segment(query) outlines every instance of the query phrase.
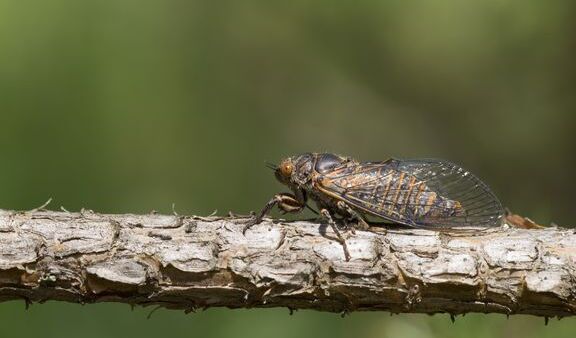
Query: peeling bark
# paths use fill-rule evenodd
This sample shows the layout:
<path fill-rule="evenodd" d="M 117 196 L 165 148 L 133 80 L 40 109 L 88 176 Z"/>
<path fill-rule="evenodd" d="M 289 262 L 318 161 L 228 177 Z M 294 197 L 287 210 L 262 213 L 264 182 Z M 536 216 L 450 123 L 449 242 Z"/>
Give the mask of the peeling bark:
<path fill-rule="evenodd" d="M 576 232 L 571 229 L 552 228 L 531 230 L 504 227 L 480 231 L 438 232 L 414 229 L 397 229 L 385 231 L 381 228 L 344 233 L 352 259 L 346 262 L 341 245 L 334 240 L 331 230 L 320 224 L 306 221 L 292 222 L 268 219 L 242 235 L 244 218 L 201 217 L 169 215 L 105 215 L 88 212 L 75 213 L 38 210 L 22 212 L 0 210 L 0 301 L 22 299 L 32 303 L 53 300 L 82 303 L 103 302 L 119 302 L 142 305 L 155 305 L 188 311 L 211 307 L 247 308 L 254 307 L 282 307 L 339 312 L 381 310 L 393 312 L 429 313 L 446 312 L 454 315 L 475 312 L 565 317 L 576 314 Z"/>

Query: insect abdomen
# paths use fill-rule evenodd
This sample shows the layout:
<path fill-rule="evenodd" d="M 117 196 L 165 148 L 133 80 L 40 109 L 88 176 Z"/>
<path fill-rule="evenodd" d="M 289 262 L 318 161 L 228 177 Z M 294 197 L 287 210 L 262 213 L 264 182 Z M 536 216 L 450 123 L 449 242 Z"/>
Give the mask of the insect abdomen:
<path fill-rule="evenodd" d="M 379 204 L 377 210 L 381 213 L 388 216 L 400 216 L 415 219 L 431 216 L 448 216 L 463 215 L 463 210 L 459 202 L 444 198 L 428 188 L 425 183 L 419 180 L 414 176 L 401 172 L 392 170 L 385 174 L 390 177 L 382 188 L 383 195 Z"/>
<path fill-rule="evenodd" d="M 380 200 L 377 210 L 382 213 L 389 216 L 396 214 L 399 214 L 400 210 L 398 208 L 398 201 L 407 197 L 410 201 L 410 194 L 406 195 L 404 191 L 405 179 L 408 175 L 394 170 L 389 170 L 384 174 L 388 177 L 381 189 L 382 195 L 374 197 Z"/>

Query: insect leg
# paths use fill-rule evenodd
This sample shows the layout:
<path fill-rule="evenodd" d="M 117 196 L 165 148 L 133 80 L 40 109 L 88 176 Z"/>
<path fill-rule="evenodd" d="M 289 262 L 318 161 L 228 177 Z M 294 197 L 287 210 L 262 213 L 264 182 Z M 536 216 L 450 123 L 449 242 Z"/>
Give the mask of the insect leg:
<path fill-rule="evenodd" d="M 350 260 L 350 256 L 346 243 L 344 239 L 337 228 L 336 224 L 332 217 L 330 213 L 327 209 L 324 208 L 320 210 L 320 214 L 326 219 L 334 232 L 337 236 L 339 241 L 343 247 L 344 253 L 347 262 Z"/>
<path fill-rule="evenodd" d="M 369 229 L 369 225 L 361 215 L 349 206 L 349 205 L 342 201 L 338 201 L 336 206 L 340 209 L 345 211 L 354 218 L 358 221 L 358 225 L 360 229 L 365 230 Z"/>
<path fill-rule="evenodd" d="M 263 218 L 266 216 L 275 205 L 284 212 L 299 212 L 304 208 L 305 204 L 299 201 L 297 197 L 291 194 L 285 193 L 281 193 L 276 195 L 269 201 L 268 201 L 259 214 L 247 221 L 243 229 L 243 235 L 250 228 L 255 225 L 261 223 Z"/>

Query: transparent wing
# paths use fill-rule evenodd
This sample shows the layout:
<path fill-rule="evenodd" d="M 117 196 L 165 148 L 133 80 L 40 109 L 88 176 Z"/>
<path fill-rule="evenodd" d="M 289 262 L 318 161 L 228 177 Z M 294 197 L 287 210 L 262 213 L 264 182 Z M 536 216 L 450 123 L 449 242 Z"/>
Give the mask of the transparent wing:
<path fill-rule="evenodd" d="M 421 224 L 438 225 L 449 225 L 499 226 L 504 215 L 504 210 L 499 200 L 487 185 L 474 175 L 458 165 L 447 161 L 430 159 L 424 160 L 407 160 L 399 161 L 397 170 L 409 173 L 426 183 L 431 190 L 448 199 L 459 202 L 463 211 L 461 215 L 455 215 L 448 217 L 424 217 L 420 222 Z"/>
<path fill-rule="evenodd" d="M 420 159 L 398 160 L 392 159 L 384 162 L 362 163 L 354 170 L 339 170 L 330 175 L 324 187 L 352 205 L 372 215 L 410 226 L 421 227 L 455 227 L 468 226 L 483 227 L 500 226 L 504 211 L 498 199 L 486 184 L 468 171 L 457 165 L 448 161 L 429 159 Z"/>

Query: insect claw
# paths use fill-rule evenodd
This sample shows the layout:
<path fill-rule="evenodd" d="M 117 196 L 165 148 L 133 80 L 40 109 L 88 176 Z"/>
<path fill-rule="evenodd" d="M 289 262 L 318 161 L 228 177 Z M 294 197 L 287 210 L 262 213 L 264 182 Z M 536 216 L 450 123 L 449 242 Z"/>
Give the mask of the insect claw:
<path fill-rule="evenodd" d="M 257 217 L 253 217 L 248 220 L 242 229 L 242 235 L 246 235 L 246 231 L 257 224 L 260 223 L 256 218 Z"/>

